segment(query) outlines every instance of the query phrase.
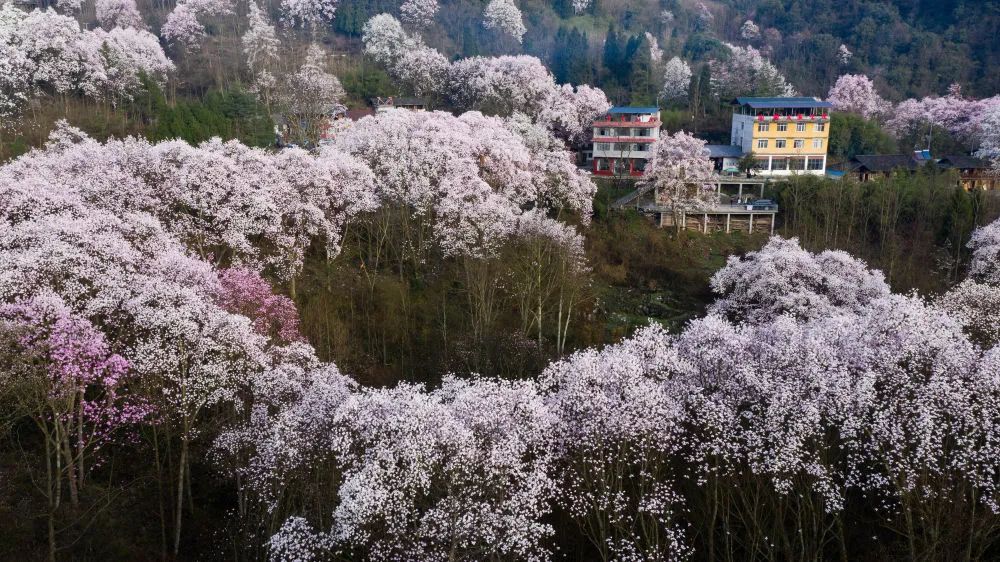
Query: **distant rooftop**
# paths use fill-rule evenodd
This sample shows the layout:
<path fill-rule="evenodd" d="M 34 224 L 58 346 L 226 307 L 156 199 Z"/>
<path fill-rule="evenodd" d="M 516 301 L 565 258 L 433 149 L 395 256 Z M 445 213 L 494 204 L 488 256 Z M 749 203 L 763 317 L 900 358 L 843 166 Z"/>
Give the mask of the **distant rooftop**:
<path fill-rule="evenodd" d="M 831 108 L 833 104 L 811 97 L 738 97 L 733 104 L 740 105 L 745 105 L 755 109 L 801 108 Z"/>
<path fill-rule="evenodd" d="M 640 107 L 631 107 L 617 106 L 612 108 L 607 112 L 610 114 L 638 114 L 655 113 L 659 111 L 659 108 L 654 106 Z"/>

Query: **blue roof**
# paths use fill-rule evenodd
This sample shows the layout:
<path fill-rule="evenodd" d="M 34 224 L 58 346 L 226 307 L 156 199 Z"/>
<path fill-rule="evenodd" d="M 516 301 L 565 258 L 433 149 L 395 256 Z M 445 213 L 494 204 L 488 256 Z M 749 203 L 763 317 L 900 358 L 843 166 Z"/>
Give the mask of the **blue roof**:
<path fill-rule="evenodd" d="M 831 108 L 833 104 L 811 97 L 738 97 L 734 102 L 739 105 L 746 105 L 755 109 L 799 108 Z"/>
<path fill-rule="evenodd" d="M 638 114 L 655 113 L 659 111 L 659 107 L 625 107 L 619 106 L 617 107 L 613 107 L 607 112 L 610 114 Z"/>

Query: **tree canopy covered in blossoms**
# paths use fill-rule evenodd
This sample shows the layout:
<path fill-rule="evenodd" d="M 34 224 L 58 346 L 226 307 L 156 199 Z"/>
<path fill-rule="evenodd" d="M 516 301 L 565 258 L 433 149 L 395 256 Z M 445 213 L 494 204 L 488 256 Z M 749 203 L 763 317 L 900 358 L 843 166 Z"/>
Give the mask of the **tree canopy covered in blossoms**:
<path fill-rule="evenodd" d="M 879 118 L 885 117 L 892 109 L 892 105 L 880 96 L 871 80 L 863 75 L 856 75 L 846 74 L 841 76 L 827 94 L 827 100 L 832 103 L 834 110 L 855 113 L 866 119 Z"/>
<path fill-rule="evenodd" d="M 86 30 L 72 17 L 59 14 L 51 9 L 24 12 L 7 2 L 0 5 L 0 119 L 8 124 L 14 122 L 29 100 L 41 95 L 50 94 L 60 95 L 77 94 L 96 99 L 105 99 L 115 103 L 130 99 L 141 89 L 140 76 L 146 76 L 156 81 L 163 81 L 174 67 L 161 48 L 156 36 L 140 28 L 142 21 L 132 4 L 110 7 L 102 3 L 99 8 L 109 29 Z"/>
<path fill-rule="evenodd" d="M 754 47 L 725 44 L 729 55 L 711 61 L 711 84 L 714 94 L 722 99 L 729 99 L 741 96 L 793 96 L 796 92 L 794 88 L 777 68 Z"/>

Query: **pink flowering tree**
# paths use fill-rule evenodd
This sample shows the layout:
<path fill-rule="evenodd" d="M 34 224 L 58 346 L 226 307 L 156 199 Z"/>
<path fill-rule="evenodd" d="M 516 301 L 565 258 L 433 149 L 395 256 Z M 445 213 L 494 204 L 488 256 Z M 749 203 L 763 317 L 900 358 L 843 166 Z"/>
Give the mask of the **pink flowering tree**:
<path fill-rule="evenodd" d="M 44 439 L 47 481 L 41 489 L 48 502 L 48 537 L 51 557 L 57 549 L 54 518 L 64 500 L 64 490 L 68 489 L 68 502 L 75 507 L 79 505 L 81 491 L 85 486 L 99 449 L 110 444 L 126 429 L 144 421 L 151 411 L 142 401 L 124 391 L 132 377 L 129 361 L 111 351 L 103 334 L 89 321 L 71 312 L 61 298 L 53 294 L 44 294 L 33 298 L 0 306 L 0 337 L 5 344 L 3 373 L 0 377 L 0 396 L 15 407 L 11 414 L 31 417 Z"/>
<path fill-rule="evenodd" d="M 880 96 L 876 90 L 872 81 L 864 75 L 856 75 L 846 74 L 839 77 L 835 84 L 831 88 L 827 97 L 837 111 L 855 113 L 866 119 L 880 119 L 888 115 L 892 108 L 891 104 Z"/>
<path fill-rule="evenodd" d="M 220 290 L 218 301 L 221 307 L 231 312 L 245 316 L 251 319 L 256 332 L 276 342 L 290 343 L 303 340 L 299 327 L 299 318 L 294 302 L 282 295 L 275 294 L 270 284 L 255 271 L 244 268 L 230 268 L 219 272 Z"/>

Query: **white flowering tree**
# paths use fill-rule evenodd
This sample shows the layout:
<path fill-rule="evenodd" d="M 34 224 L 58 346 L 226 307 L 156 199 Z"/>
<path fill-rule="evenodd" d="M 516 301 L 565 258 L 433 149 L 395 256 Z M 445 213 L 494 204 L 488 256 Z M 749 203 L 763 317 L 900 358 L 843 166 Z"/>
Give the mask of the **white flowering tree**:
<path fill-rule="evenodd" d="M 513 0 L 491 0 L 484 11 L 483 18 L 483 25 L 486 29 L 499 31 L 511 37 L 520 44 L 526 31 L 526 28 L 522 20 L 522 15 L 520 10 L 516 5 Z"/>
<path fill-rule="evenodd" d="M 828 93 L 827 100 L 833 104 L 834 109 L 845 112 L 855 113 L 866 119 L 882 119 L 892 111 L 892 104 L 880 96 L 871 80 L 867 76 L 846 74 L 839 77 Z"/>
<path fill-rule="evenodd" d="M 669 209 L 675 229 L 679 233 L 682 228 L 686 212 L 695 211 L 718 204 L 718 196 L 712 183 L 714 168 L 708 157 L 704 141 L 682 131 L 671 135 L 664 135 L 654 143 L 651 149 L 653 155 L 648 163 L 641 182 L 641 188 L 645 191 L 653 191 L 656 203 Z"/>
<path fill-rule="evenodd" d="M 728 57 L 710 60 L 712 89 L 716 96 L 725 99 L 734 98 L 742 95 L 763 96 L 795 96 L 795 89 L 775 66 L 756 49 L 750 46 L 742 47 L 726 43 Z"/>
<path fill-rule="evenodd" d="M 661 98 L 665 101 L 670 102 L 676 102 L 687 99 L 689 92 L 692 75 L 692 71 L 688 63 L 678 57 L 673 57 L 664 65 L 664 79 L 660 94 Z"/>

